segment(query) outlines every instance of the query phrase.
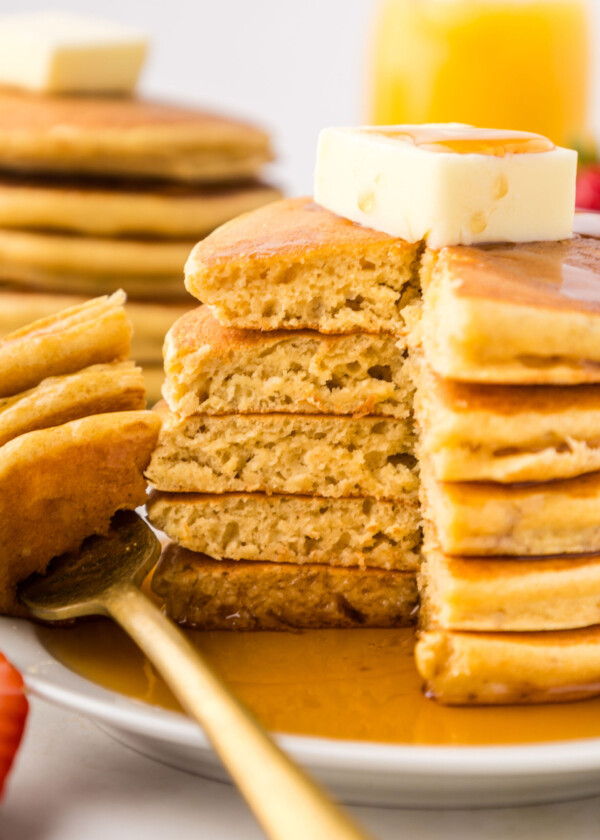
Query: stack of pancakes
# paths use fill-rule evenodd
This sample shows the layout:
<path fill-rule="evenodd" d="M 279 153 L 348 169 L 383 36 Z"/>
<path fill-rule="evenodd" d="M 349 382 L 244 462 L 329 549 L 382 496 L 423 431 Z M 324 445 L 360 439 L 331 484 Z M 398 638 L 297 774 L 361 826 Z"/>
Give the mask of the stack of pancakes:
<path fill-rule="evenodd" d="M 165 344 L 165 380 L 162 431 L 147 474 L 155 489 L 148 506 L 151 521 L 174 540 L 157 569 L 153 584 L 173 619 L 204 628 L 279 629 L 290 627 L 398 626 L 409 622 L 415 610 L 420 528 L 411 411 L 412 396 L 407 364 L 405 311 L 418 297 L 415 277 L 420 248 L 347 222 L 304 199 L 280 201 L 228 223 L 196 246 L 186 266 L 187 288 L 196 297 L 209 303 L 182 317 L 169 332 Z"/>
<path fill-rule="evenodd" d="M 599 692 L 600 682 L 600 276 L 600 221 L 580 218 L 577 225 L 588 233 L 564 242 L 445 249 L 425 256 L 422 273 L 423 299 L 420 345 L 413 356 L 416 375 L 416 412 L 421 432 L 420 450 L 425 540 L 421 584 L 423 629 L 417 647 L 417 662 L 433 696 L 447 703 L 494 703 L 568 700 Z"/>
<path fill-rule="evenodd" d="M 75 96 L 46 96 L 9 90 L 0 91 L 1 134 L 0 141 L 0 336 L 36 319 L 81 303 L 87 297 L 124 288 L 129 297 L 128 310 L 134 326 L 133 355 L 144 367 L 150 400 L 158 399 L 162 378 L 161 351 L 165 332 L 192 304 L 181 283 L 181 269 L 194 243 L 226 220 L 278 197 L 278 192 L 258 180 L 259 169 L 271 156 L 268 136 L 254 127 L 205 112 L 125 97 Z"/>
<path fill-rule="evenodd" d="M 16 599 L 17 583 L 35 572 L 42 573 L 53 556 L 77 549 L 85 537 L 107 531 L 113 514 L 119 509 L 132 509 L 145 502 L 144 472 L 155 444 L 160 423 L 154 412 L 146 411 L 143 372 L 128 360 L 132 326 L 124 311 L 124 293 L 119 291 L 110 297 L 99 298 L 34 323 L 0 339 L 0 556 L 0 613 L 22 614 Z"/>
<path fill-rule="evenodd" d="M 187 265 L 187 288 L 209 305 L 183 316 L 167 336 L 164 426 L 148 475 L 156 488 L 149 506 L 151 519 L 175 541 L 160 565 L 154 583 L 174 618 L 204 627 L 261 628 L 400 624 L 414 602 L 413 576 L 419 553 L 425 558 L 419 575 L 422 610 L 416 661 L 432 695 L 447 703 L 531 702 L 569 699 L 599 692 L 600 678 L 600 224 L 598 218 L 578 217 L 579 233 L 569 241 L 429 250 L 347 222 L 304 199 L 276 203 L 225 225 L 197 246 Z M 411 426 L 413 404 L 417 421 L 417 447 Z M 425 543 L 419 543 L 422 514 Z"/>

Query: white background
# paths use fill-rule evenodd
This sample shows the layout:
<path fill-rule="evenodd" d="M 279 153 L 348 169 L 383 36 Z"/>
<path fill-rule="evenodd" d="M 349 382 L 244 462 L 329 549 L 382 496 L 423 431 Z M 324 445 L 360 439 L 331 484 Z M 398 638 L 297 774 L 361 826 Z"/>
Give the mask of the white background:
<path fill-rule="evenodd" d="M 214 106 L 257 120 L 274 131 L 280 162 L 278 173 L 290 193 L 310 193 L 316 136 L 324 125 L 353 124 L 365 121 L 368 51 L 375 0 L 52 0 L 46 4 L 29 0 L 0 0 L 0 10 L 4 13 L 53 7 L 122 21 L 140 27 L 150 34 L 154 43 L 142 85 L 149 92 Z M 600 84 L 593 93 L 596 131 L 600 138 Z M 600 0 L 590 0 L 595 12 L 597 41 L 600 46 Z M 600 63 L 595 75 L 600 75 Z"/>

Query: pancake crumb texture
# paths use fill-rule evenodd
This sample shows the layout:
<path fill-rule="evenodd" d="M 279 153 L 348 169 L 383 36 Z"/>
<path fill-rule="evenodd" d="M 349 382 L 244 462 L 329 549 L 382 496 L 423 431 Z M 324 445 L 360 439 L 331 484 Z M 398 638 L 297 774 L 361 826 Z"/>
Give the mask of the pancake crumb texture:
<path fill-rule="evenodd" d="M 315 332 L 261 333 L 221 328 L 205 306 L 180 318 L 165 338 L 165 368 L 167 376 L 164 393 L 171 410 L 184 415 L 198 414 L 283 412 L 388 415 L 405 418 L 409 415 L 412 387 L 405 368 L 405 348 L 390 336 L 361 334 L 325 336 Z"/>
<path fill-rule="evenodd" d="M 418 562 L 418 547 L 420 539 L 418 506 L 416 500 L 386 501 L 370 499 L 328 499 L 316 497 L 284 495 L 242 494 L 207 495 L 201 494 L 169 494 L 154 492 L 148 500 L 148 511 L 151 522 L 181 546 L 217 559 L 250 560 L 290 563 L 326 563 L 337 566 L 353 566 L 408 570 L 414 570 Z"/>
<path fill-rule="evenodd" d="M 158 443 L 146 476 L 156 488 L 163 491 L 220 493 L 235 492 L 255 492 L 301 494 L 330 497 L 365 496 L 389 499 L 416 492 L 418 483 L 410 423 L 393 418 L 373 417 L 360 418 L 290 414 L 199 416 L 180 418 L 164 409 L 161 413 L 164 421 Z"/>
<path fill-rule="evenodd" d="M 168 616 L 181 623 L 204 630 L 275 630 L 321 628 L 394 627 L 410 624 L 417 600 L 416 583 L 413 573 L 338 567 L 312 564 L 301 565 L 218 561 L 170 544 L 161 558 L 153 579 L 153 589 L 164 600 Z"/>
<path fill-rule="evenodd" d="M 191 294 L 212 306 L 221 324 L 247 329 L 309 328 L 328 333 L 359 331 L 401 334 L 405 334 L 404 307 L 419 296 L 416 276 L 420 247 L 350 223 L 329 213 L 305 198 L 279 201 L 229 222 L 196 245 L 186 264 L 186 287 Z"/>

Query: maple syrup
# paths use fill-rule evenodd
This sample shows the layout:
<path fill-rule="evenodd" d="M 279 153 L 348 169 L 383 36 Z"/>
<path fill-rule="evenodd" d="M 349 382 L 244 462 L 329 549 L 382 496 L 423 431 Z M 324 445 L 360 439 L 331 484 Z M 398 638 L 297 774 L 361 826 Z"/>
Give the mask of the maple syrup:
<path fill-rule="evenodd" d="M 297 633 L 245 633 L 186 631 L 190 637 L 237 694 L 269 730 L 295 734 L 399 744 L 447 745 L 463 746 L 547 742 L 600 736 L 600 698 L 564 704 L 472 708 L 445 707 L 423 695 L 422 682 L 416 670 L 413 656 L 414 634 L 413 629 L 365 630 L 320 630 Z M 180 709 L 175 699 L 145 657 L 119 628 L 105 619 L 80 622 L 71 628 L 38 628 L 45 648 L 67 667 L 95 683 L 139 700 L 169 709 Z"/>
<path fill-rule="evenodd" d="M 428 151 L 461 154 L 477 154 L 500 157 L 510 154 L 541 153 L 551 151 L 556 148 L 552 142 L 541 135 L 525 132 L 450 126 L 437 127 L 426 126 L 403 126 L 374 129 L 373 133 L 390 138 L 409 142 L 421 149 Z"/>

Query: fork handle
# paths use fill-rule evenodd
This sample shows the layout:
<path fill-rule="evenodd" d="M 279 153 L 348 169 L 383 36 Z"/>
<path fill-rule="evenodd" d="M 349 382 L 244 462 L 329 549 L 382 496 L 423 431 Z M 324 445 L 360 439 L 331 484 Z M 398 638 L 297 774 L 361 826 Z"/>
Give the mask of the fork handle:
<path fill-rule="evenodd" d="M 109 590 L 103 602 L 104 609 L 132 638 L 157 668 L 187 713 L 201 725 L 229 773 L 270 840 L 368 840 L 368 836 L 353 824 L 350 820 L 308 776 L 284 754 L 254 718 L 234 696 L 184 634 L 139 589 L 132 587 Z"/>

